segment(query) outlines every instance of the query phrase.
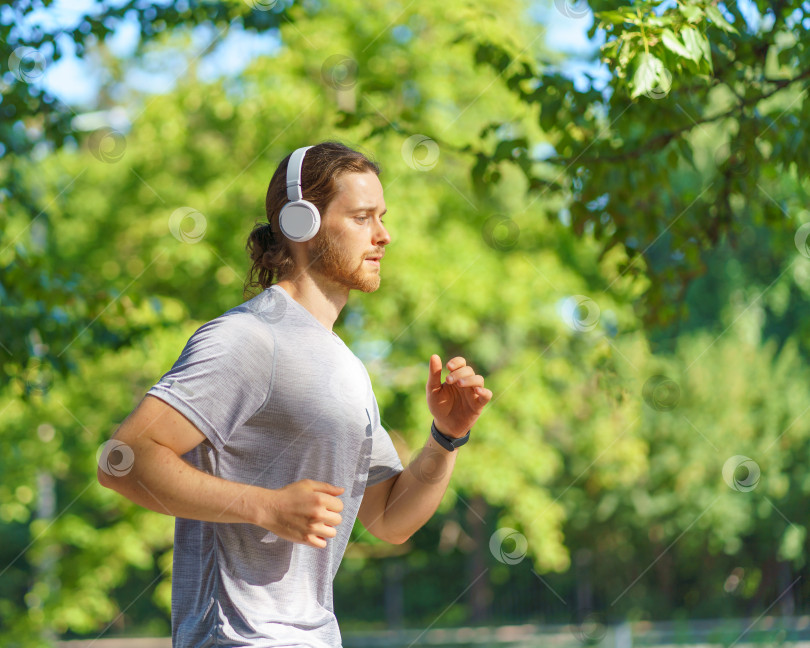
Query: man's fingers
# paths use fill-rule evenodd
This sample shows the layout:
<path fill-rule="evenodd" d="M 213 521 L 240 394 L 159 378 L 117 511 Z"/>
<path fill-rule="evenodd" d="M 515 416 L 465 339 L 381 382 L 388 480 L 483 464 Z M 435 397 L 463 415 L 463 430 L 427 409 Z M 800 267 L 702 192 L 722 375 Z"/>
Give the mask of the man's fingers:
<path fill-rule="evenodd" d="M 313 490 L 333 495 L 338 495 L 342 493 L 346 488 L 330 484 L 326 482 L 314 481 L 313 484 Z"/>
<path fill-rule="evenodd" d="M 483 387 L 476 387 L 474 391 L 475 396 L 486 405 L 490 401 L 493 395 L 492 391 Z"/>
<path fill-rule="evenodd" d="M 472 368 L 468 366 L 464 366 L 454 371 L 447 376 L 446 381 L 449 384 L 458 383 L 461 378 L 465 378 L 469 376 L 473 376 L 476 374 Z"/>
<path fill-rule="evenodd" d="M 466 365 L 466 359 L 460 356 L 458 356 L 448 361 L 446 366 L 449 371 L 453 371 L 458 369 Z"/>
<path fill-rule="evenodd" d="M 437 389 L 441 384 L 441 377 L 442 365 L 440 356 L 436 354 L 432 354 L 429 363 L 429 375 L 427 384 L 430 389 Z"/>
<path fill-rule="evenodd" d="M 329 538 L 337 536 L 337 531 L 334 526 L 329 525 L 324 523 L 325 524 L 319 524 L 312 527 L 312 533 L 324 538 Z"/>
<path fill-rule="evenodd" d="M 479 375 L 470 375 L 451 381 L 455 384 L 460 387 L 469 387 L 484 386 L 484 378 Z"/>
<path fill-rule="evenodd" d="M 324 516 L 324 524 L 327 524 L 328 526 L 335 527 L 341 524 L 342 520 L 342 516 L 336 513 L 331 513 Z"/>

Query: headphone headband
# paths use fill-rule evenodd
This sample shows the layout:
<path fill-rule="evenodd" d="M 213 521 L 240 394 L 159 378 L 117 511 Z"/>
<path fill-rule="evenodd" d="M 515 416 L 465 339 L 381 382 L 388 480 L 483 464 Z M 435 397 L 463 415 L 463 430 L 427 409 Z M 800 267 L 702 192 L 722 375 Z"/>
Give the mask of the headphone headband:
<path fill-rule="evenodd" d="M 289 201 L 293 202 L 303 200 L 301 184 L 301 174 L 303 161 L 306 151 L 314 146 L 306 146 L 295 150 L 290 157 L 287 168 L 286 177 L 287 196 Z"/>

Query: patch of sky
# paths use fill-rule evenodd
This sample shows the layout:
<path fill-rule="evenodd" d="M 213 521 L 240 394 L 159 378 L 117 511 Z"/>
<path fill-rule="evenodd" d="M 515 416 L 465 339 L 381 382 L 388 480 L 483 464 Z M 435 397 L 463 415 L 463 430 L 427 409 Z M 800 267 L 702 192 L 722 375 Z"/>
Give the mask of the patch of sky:
<path fill-rule="evenodd" d="M 592 88 L 602 90 L 607 86 L 611 78 L 607 65 L 599 60 L 599 50 L 607 38 L 603 29 L 597 29 L 593 37 L 589 37 L 588 33 L 594 22 L 593 11 L 581 0 L 575 3 L 556 0 L 552 2 L 543 2 L 534 4 L 529 13 L 531 18 L 545 27 L 545 45 L 551 50 L 565 55 L 564 59 L 558 64 L 545 69 L 550 72 L 558 72 L 573 82 L 576 89 L 582 91 Z"/>
<path fill-rule="evenodd" d="M 226 31 L 218 30 L 211 25 L 198 25 L 189 31 L 192 55 L 178 50 L 175 54 L 151 52 L 142 58 L 139 65 L 134 65 L 126 72 L 125 83 L 134 90 L 146 93 L 164 93 L 170 91 L 191 62 L 196 62 L 196 70 L 200 80 L 207 81 L 239 75 L 257 56 L 272 56 L 280 50 L 282 44 L 277 30 L 268 30 L 262 33 L 247 31 L 238 24 L 233 24 Z M 59 60 L 48 64 L 40 77 L 33 81 L 65 104 L 91 110 L 105 80 L 103 71 L 88 57 L 78 57 L 73 39 L 65 33 L 55 37 L 56 45 L 62 55 Z M 76 29 L 85 17 L 99 11 L 99 4 L 93 0 L 58 0 L 51 5 L 31 12 L 24 21 L 16 20 L 13 10 L 7 6 L 0 9 L 0 20 L 7 22 L 15 20 L 15 26 L 21 34 L 30 35 L 35 30 L 50 32 Z M 119 59 L 131 58 L 140 43 L 140 28 L 135 11 L 129 11 L 122 20 L 114 22 L 115 29 L 105 42 L 110 52 Z M 53 44 L 47 43 L 40 50 L 48 57 L 53 53 Z M 110 6 L 122 6 L 125 0 L 104 3 Z M 170 0 L 151 3 L 157 6 L 170 4 Z M 187 4 L 181 0 L 175 6 L 180 10 Z"/>

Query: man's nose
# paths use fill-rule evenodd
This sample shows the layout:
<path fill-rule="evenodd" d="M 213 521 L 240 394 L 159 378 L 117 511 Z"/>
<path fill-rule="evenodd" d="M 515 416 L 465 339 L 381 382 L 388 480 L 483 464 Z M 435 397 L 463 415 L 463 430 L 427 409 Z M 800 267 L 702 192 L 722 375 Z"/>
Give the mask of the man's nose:
<path fill-rule="evenodd" d="M 377 229 L 375 231 L 375 244 L 387 245 L 391 242 L 391 238 L 390 234 L 382 222 L 379 222 Z"/>

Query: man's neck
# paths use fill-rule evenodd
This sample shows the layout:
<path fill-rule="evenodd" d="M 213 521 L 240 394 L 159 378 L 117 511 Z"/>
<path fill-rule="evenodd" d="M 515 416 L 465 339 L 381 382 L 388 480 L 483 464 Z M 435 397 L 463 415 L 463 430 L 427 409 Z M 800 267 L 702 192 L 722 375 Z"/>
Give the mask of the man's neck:
<path fill-rule="evenodd" d="M 305 308 L 326 328 L 331 331 L 337 318 L 348 300 L 349 288 L 332 283 L 327 284 L 318 282 L 310 275 L 302 275 L 296 278 L 282 280 L 276 283 L 282 288 L 295 300 Z"/>

